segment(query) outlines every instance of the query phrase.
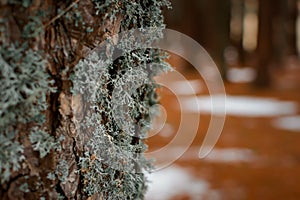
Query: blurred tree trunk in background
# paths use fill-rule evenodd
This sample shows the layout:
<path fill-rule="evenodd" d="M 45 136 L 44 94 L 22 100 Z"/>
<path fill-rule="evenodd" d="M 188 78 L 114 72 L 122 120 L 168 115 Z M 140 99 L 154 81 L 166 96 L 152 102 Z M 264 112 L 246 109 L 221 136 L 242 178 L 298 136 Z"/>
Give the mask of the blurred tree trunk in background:
<path fill-rule="evenodd" d="M 297 55 L 296 39 L 296 35 L 297 1 L 293 0 L 285 1 L 287 0 L 259 0 L 259 21 L 258 40 L 257 53 L 258 57 L 257 68 L 257 77 L 255 81 L 255 85 L 260 86 L 270 86 L 270 72 L 272 68 L 281 66 L 284 59 L 285 58 L 290 55 Z"/>
<path fill-rule="evenodd" d="M 244 25 L 247 23 L 253 23 L 253 21 L 245 21 L 245 15 L 247 11 L 247 5 L 255 5 L 255 11 L 251 11 L 255 16 L 256 12 L 256 1 L 234 0 L 188 0 L 184 1 L 180 0 L 173 0 L 173 10 L 167 14 L 167 20 L 168 28 L 175 29 L 190 36 L 200 43 L 208 52 L 219 67 L 222 75 L 226 78 L 226 65 L 224 57 L 224 51 L 229 45 L 233 45 L 237 49 L 238 55 L 238 64 L 243 65 L 247 61 L 252 63 L 251 59 L 252 53 L 248 54 L 243 45 L 245 37 L 244 32 Z M 257 77 L 253 84 L 260 86 L 266 86 L 270 85 L 271 79 L 271 68 L 282 65 L 285 59 L 290 56 L 297 56 L 296 29 L 296 22 L 298 15 L 297 4 L 297 0 L 257 0 L 258 4 L 258 30 L 256 50 L 254 54 L 256 59 Z"/>
<path fill-rule="evenodd" d="M 287 25 L 288 43 L 288 54 L 297 56 L 298 55 L 297 44 L 297 29 L 296 31 L 298 13 L 297 4 L 297 0 L 287 0 L 286 2 L 288 7 L 287 10 L 287 15 L 288 19 Z"/>
<path fill-rule="evenodd" d="M 211 56 L 218 66 L 222 76 L 226 79 L 226 65 L 224 57 L 224 53 L 225 49 L 229 46 L 230 30 L 230 0 L 224 0 L 220 1 L 216 0 L 204 0 L 202 1 L 197 1 L 197 5 L 193 6 L 197 9 L 196 15 L 194 19 L 197 19 L 197 25 L 192 26 L 197 30 L 193 30 L 196 32 L 196 40 L 200 42 L 201 45 L 209 52 Z"/>
<path fill-rule="evenodd" d="M 273 29 L 273 48 L 275 51 L 275 62 L 279 63 L 288 56 L 293 55 L 297 55 L 296 38 L 296 31 L 297 9 L 297 0 L 275 0 L 277 1 L 272 1 L 273 7 L 272 19 Z"/>
<path fill-rule="evenodd" d="M 237 61 L 239 66 L 243 66 L 245 63 L 245 51 L 243 45 L 244 22 L 245 6 L 245 1 L 243 0 L 231 0 L 231 18 L 230 31 L 231 36 L 230 40 L 232 45 L 237 49 L 238 56 Z"/>
<path fill-rule="evenodd" d="M 191 37 L 200 43 L 208 52 L 219 67 L 221 73 L 225 78 L 226 71 L 226 67 L 224 59 L 224 49 L 228 46 L 230 41 L 229 37 L 230 29 L 230 0 L 221 0 L 223 1 L 215 0 L 189 0 L 185 1 L 179 0 L 173 0 L 173 10 L 169 12 L 166 16 L 168 28 L 175 29 Z"/>
<path fill-rule="evenodd" d="M 279 1 L 267 0 L 259 0 L 259 10 L 258 14 L 259 18 L 258 37 L 257 51 L 258 57 L 258 62 L 257 77 L 254 83 L 258 86 L 264 86 L 269 85 L 270 81 L 269 73 L 270 63 L 273 59 L 273 38 L 272 40 L 273 34 L 273 11 L 274 5 Z"/>
<path fill-rule="evenodd" d="M 208 10 L 207 14 L 208 18 L 212 17 L 211 20 L 211 27 L 215 28 L 213 37 L 210 37 L 211 32 L 207 29 L 207 39 L 213 42 L 211 46 L 212 50 L 212 56 L 219 67 L 222 77 L 226 79 L 226 75 L 227 67 L 225 61 L 224 53 L 225 49 L 229 46 L 230 40 L 230 1 L 228 0 L 224 0 L 220 1 L 216 0 L 210 0 L 209 2 L 211 10 L 214 10 L 215 13 L 211 13 L 211 15 L 209 15 Z"/>

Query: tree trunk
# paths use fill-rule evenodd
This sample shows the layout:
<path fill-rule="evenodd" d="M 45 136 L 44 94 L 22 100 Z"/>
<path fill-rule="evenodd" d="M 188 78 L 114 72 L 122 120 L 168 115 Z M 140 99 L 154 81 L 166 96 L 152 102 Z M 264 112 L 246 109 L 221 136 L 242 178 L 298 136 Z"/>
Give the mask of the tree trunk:
<path fill-rule="evenodd" d="M 257 77 L 255 83 L 257 86 L 261 86 L 265 87 L 270 85 L 270 72 L 271 68 L 276 67 L 282 65 L 283 60 L 286 56 L 293 55 L 297 55 L 296 44 L 296 22 L 297 12 L 296 1 L 292 0 L 291 1 L 279 0 L 274 1 L 264 0 L 259 0 L 259 23 L 258 44 L 257 48 L 258 60 L 258 72 Z"/>
<path fill-rule="evenodd" d="M 238 57 L 237 61 L 239 66 L 244 66 L 245 62 L 245 51 L 243 45 L 244 21 L 245 7 L 245 2 L 240 0 L 232 0 L 231 3 L 231 19 L 235 20 L 234 21 L 232 25 L 235 30 L 231 30 L 231 44 L 236 48 L 238 53 Z"/>
<path fill-rule="evenodd" d="M 174 0 L 173 7 L 175 8 L 169 14 L 167 18 L 168 26 L 188 35 L 194 39 L 202 45 L 215 61 L 220 71 L 224 78 L 226 73 L 226 66 L 224 62 L 224 50 L 229 44 L 230 20 L 230 0 L 224 0 L 220 1 L 216 0 L 187 0 L 189 1 Z"/>
<path fill-rule="evenodd" d="M 287 3 L 287 19 L 288 21 L 287 26 L 288 44 L 288 54 L 291 55 L 297 56 L 298 55 L 297 44 L 297 39 L 296 32 L 297 34 L 296 26 L 298 14 L 297 2 L 299 2 L 296 0 L 288 0 Z"/>
<path fill-rule="evenodd" d="M 113 104 L 111 99 L 112 91 L 116 86 L 112 84 L 130 67 L 137 67 L 146 62 L 157 62 L 162 63 L 163 59 L 156 50 L 135 50 L 134 55 L 140 55 L 140 59 L 133 60 L 132 52 L 128 52 L 105 69 L 99 64 L 101 60 L 93 66 L 93 58 L 82 61 L 83 58 L 89 58 L 91 51 L 107 38 L 131 28 L 137 28 L 150 26 L 157 27 L 162 27 L 161 6 L 169 6 L 167 1 L 146 0 L 138 1 L 110 1 L 95 0 L 79 1 L 27 0 L 13 1 L 0 1 L 0 89 L 2 98 L 0 102 L 0 176 L 1 180 L 0 199 L 7 200 L 34 199 L 142 199 L 146 188 L 145 177 L 141 171 L 150 165 L 143 156 L 145 146 L 139 135 L 145 134 L 145 129 L 142 124 L 137 127 L 133 136 L 125 133 L 113 119 L 109 105 Z M 138 89 L 138 94 L 131 97 L 138 107 L 142 102 L 146 110 L 142 113 L 137 111 L 132 116 L 136 124 L 150 123 L 150 113 L 149 108 L 157 101 L 149 97 L 155 97 L 155 86 L 151 84 Z M 89 101 L 85 95 L 91 91 L 72 92 L 75 85 L 74 73 L 79 70 L 77 76 L 86 82 L 99 83 L 103 84 L 97 90 L 99 99 L 95 102 Z M 99 71 L 103 70 L 107 73 L 93 80 L 94 74 L 86 72 L 93 67 Z M 131 162 L 133 166 L 131 171 L 111 166 L 111 162 L 126 166 Z M 147 70 L 150 78 L 153 71 Z M 94 110 L 88 109 L 89 105 Z M 134 106 L 131 110 L 138 109 Z M 158 38 L 152 37 L 153 41 Z"/>
<path fill-rule="evenodd" d="M 258 56 L 257 77 L 254 83 L 258 86 L 268 86 L 270 83 L 270 76 L 269 72 L 271 64 L 272 60 L 273 62 L 273 57 L 272 57 L 274 52 L 273 47 L 273 43 L 274 41 L 272 37 L 274 37 L 273 28 L 274 6 L 275 5 L 279 2 L 275 1 L 276 2 L 269 0 L 260 0 L 259 3 L 259 14 L 258 12 L 259 17 L 258 38 L 257 52 Z"/>
<path fill-rule="evenodd" d="M 225 49 L 229 46 L 230 22 L 230 1 L 228 0 L 219 1 L 215 0 L 205 1 L 197 1 L 196 5 L 198 6 L 197 11 L 196 9 L 195 15 L 199 15 L 194 17 L 193 22 L 198 18 L 197 22 L 198 24 L 197 26 L 193 25 L 195 33 L 197 34 L 196 40 L 198 40 L 203 47 L 208 51 L 216 63 L 219 68 L 222 77 L 226 79 L 226 68 L 227 68 L 224 57 L 224 53 Z M 203 24 L 199 24 L 200 21 Z"/>

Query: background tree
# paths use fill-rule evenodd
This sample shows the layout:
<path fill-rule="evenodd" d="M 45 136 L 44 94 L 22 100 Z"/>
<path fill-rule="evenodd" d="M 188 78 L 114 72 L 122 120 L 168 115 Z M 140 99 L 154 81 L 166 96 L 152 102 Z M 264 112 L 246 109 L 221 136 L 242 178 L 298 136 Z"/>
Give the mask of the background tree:
<path fill-rule="evenodd" d="M 237 0 L 231 0 L 231 6 L 230 4 L 231 9 L 230 16 L 231 20 L 230 25 L 230 37 L 231 35 L 230 41 L 231 45 L 235 47 L 237 49 L 238 55 L 237 61 L 238 65 L 243 66 L 245 63 L 245 51 L 243 45 L 244 24 L 245 6 L 245 1 Z"/>
<path fill-rule="evenodd" d="M 218 0 L 205 0 L 201 1 L 195 0 L 182 1 L 178 0 L 174 0 L 172 3 L 173 10 L 166 13 L 167 26 L 172 29 L 175 29 L 191 37 L 201 44 L 208 52 L 212 57 L 216 63 L 219 67 L 220 71 L 224 78 L 226 74 L 226 65 L 224 61 L 224 50 L 229 44 L 230 20 L 230 0 L 216 1 Z"/>
<path fill-rule="evenodd" d="M 0 195 L 1 199 L 109 199 L 142 199 L 146 189 L 145 178 L 141 170 L 147 170 L 150 164 L 142 154 L 147 148 L 140 138 L 145 135 L 150 121 L 150 106 L 156 103 L 155 90 L 156 86 L 152 79 L 153 75 L 164 69 L 165 65 L 155 68 L 147 68 L 146 63 L 154 62 L 162 64 L 164 58 L 158 50 L 146 49 L 126 50 L 122 56 L 108 65 L 102 64 L 108 61 L 101 60 L 101 55 L 94 54 L 90 55 L 93 49 L 106 39 L 113 44 L 112 36 L 128 29 L 150 27 L 163 28 L 163 18 L 161 14 L 161 7 L 170 5 L 168 1 L 162 0 L 123 1 L 119 0 L 55 1 L 8 0 L 0 2 L 0 91 L 1 95 L 0 110 L 0 176 L 1 180 Z M 117 81 L 127 70 L 133 70 L 138 67 L 143 67 L 149 78 L 149 84 L 143 86 L 133 93 L 128 113 L 137 125 L 134 135 L 128 135 L 121 129 L 113 118 L 111 107 L 113 103 L 111 97 Z M 98 83 L 94 101 L 85 98 L 90 91 L 88 87 Z M 108 47 L 106 54 L 114 53 L 115 49 Z M 153 41 L 157 39 L 157 35 L 148 40 Z M 109 165 L 111 164 L 120 165 L 121 167 Z M 76 88 L 76 80 L 80 87 Z M 138 108 L 144 107 L 143 112 Z"/>
<path fill-rule="evenodd" d="M 257 71 L 257 77 L 254 83 L 259 86 L 270 86 L 270 72 L 271 68 L 282 66 L 284 58 L 291 55 L 297 55 L 296 40 L 296 29 L 297 7 L 296 8 L 297 0 L 291 0 L 287 1 L 281 0 L 272 1 L 264 0 L 259 0 L 259 22 L 258 41 L 257 52 L 258 56 Z"/>
<path fill-rule="evenodd" d="M 220 1 L 214 0 L 210 1 L 206 0 L 201 1 L 193 0 L 183 1 L 177 0 L 173 0 L 173 10 L 166 13 L 166 18 L 168 27 L 177 30 L 190 36 L 200 43 L 209 53 L 219 67 L 224 78 L 226 78 L 226 69 L 230 63 L 226 63 L 224 57 L 224 53 L 227 47 L 235 47 L 228 49 L 236 55 L 235 59 L 233 55 L 230 59 L 234 60 L 235 65 L 242 67 L 246 65 L 255 68 L 257 72 L 257 77 L 254 81 L 254 85 L 259 86 L 265 86 L 270 85 L 272 69 L 284 65 L 284 61 L 290 56 L 298 57 L 298 52 L 296 40 L 297 35 L 296 22 L 298 15 L 297 0 L 278 0 L 274 1 L 254 0 L 232 0 Z M 258 31 L 257 35 L 255 30 L 258 22 Z M 251 33 L 247 32 L 251 28 Z"/>

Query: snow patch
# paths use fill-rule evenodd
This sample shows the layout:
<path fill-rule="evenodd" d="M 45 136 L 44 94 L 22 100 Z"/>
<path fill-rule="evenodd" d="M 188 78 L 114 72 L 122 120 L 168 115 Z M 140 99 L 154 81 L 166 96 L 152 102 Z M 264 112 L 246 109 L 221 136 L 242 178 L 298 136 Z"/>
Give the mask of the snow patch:
<path fill-rule="evenodd" d="M 178 95 L 191 95 L 196 94 L 202 91 L 202 84 L 200 80 L 192 80 L 186 81 L 188 80 L 185 80 L 181 81 L 173 81 L 165 85 L 175 94 Z"/>
<path fill-rule="evenodd" d="M 297 114 L 297 105 L 295 102 L 287 101 L 280 101 L 275 99 L 269 98 L 264 98 L 245 96 L 233 96 L 227 95 L 225 99 L 224 96 L 218 95 L 213 95 L 211 96 L 199 96 L 195 98 L 193 97 L 185 97 L 182 101 L 182 110 L 187 112 L 223 114 L 225 110 L 227 115 L 243 116 L 254 117 L 270 117 L 275 116 L 282 115 Z"/>
<path fill-rule="evenodd" d="M 216 148 L 216 147 L 204 158 L 200 158 L 200 161 L 208 162 L 227 163 L 251 162 L 258 158 L 256 154 L 250 149 L 244 148 Z M 172 147 L 165 151 L 163 155 L 158 155 L 161 157 L 155 157 L 156 160 L 166 160 L 175 156 L 173 155 L 182 155 L 179 159 L 179 160 L 184 161 L 195 160 L 199 160 L 199 156 L 200 146 L 198 147 L 191 147 L 187 149 L 184 147 L 176 146 L 178 147 Z"/>
<path fill-rule="evenodd" d="M 235 83 L 244 83 L 251 82 L 255 79 L 256 75 L 256 73 L 254 69 L 249 67 L 246 67 L 242 68 L 232 68 L 228 69 L 227 76 L 227 78 L 230 82 Z"/>
<path fill-rule="evenodd" d="M 297 116 L 281 117 L 274 120 L 273 122 L 273 126 L 277 128 L 290 131 L 299 132 L 300 132 L 300 115 Z"/>
<path fill-rule="evenodd" d="M 209 183 L 203 180 L 196 179 L 187 169 L 183 168 L 174 165 L 155 172 L 146 174 L 147 178 L 150 181 L 148 190 L 146 194 L 146 200 L 168 200 L 173 198 L 177 195 L 186 194 L 184 195 L 189 195 L 191 200 L 197 200 L 201 199 L 210 191 L 209 187 Z M 220 198 L 215 198 L 218 199 Z"/>
<path fill-rule="evenodd" d="M 246 162 L 250 162 L 254 161 L 255 157 L 253 152 L 249 149 L 233 148 L 227 148 L 221 149 L 215 148 L 208 154 L 209 155 L 202 160 L 204 161 L 220 163 L 231 163 Z"/>

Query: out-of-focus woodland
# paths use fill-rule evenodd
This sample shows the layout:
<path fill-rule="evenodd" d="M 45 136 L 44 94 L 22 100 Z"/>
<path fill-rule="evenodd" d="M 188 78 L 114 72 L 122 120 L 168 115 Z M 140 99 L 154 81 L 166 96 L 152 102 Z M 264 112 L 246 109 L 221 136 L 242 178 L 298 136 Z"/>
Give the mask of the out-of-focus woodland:
<path fill-rule="evenodd" d="M 281 70 L 288 65 L 295 65 L 299 54 L 299 31 L 298 0 L 277 0 L 273 1 L 269 0 L 224 0 L 220 1 L 216 0 L 190 0 L 186 1 L 172 0 L 173 10 L 166 12 L 166 22 L 168 28 L 177 30 L 190 36 L 201 44 L 210 54 L 219 67 L 222 74 L 226 80 L 226 72 L 229 67 L 238 67 L 251 66 L 256 70 L 257 75 L 254 81 L 255 85 L 264 87 L 272 84 L 271 74 L 276 71 Z"/>
<path fill-rule="evenodd" d="M 169 61 L 187 80 L 183 81 L 175 78 L 167 74 L 163 79 L 172 89 L 161 89 L 161 102 L 164 107 L 167 117 L 166 122 L 160 133 L 149 139 L 150 151 L 160 149 L 168 145 L 168 150 L 160 156 L 160 162 L 170 159 L 180 151 L 184 150 L 184 141 L 171 147 L 170 143 L 178 136 L 180 131 L 188 138 L 195 133 L 190 128 L 199 122 L 195 119 L 199 116 L 200 120 L 197 132 L 191 145 L 184 154 L 171 165 L 153 175 L 147 196 L 148 200 L 159 199 L 184 200 L 207 200 L 300 199 L 299 185 L 300 175 L 300 92 L 300 64 L 299 60 L 300 40 L 300 1 L 293 0 L 172 0 L 173 9 L 165 12 L 167 28 L 174 29 L 191 37 L 199 43 L 210 55 L 217 65 L 223 77 L 227 97 L 225 105 L 226 113 L 225 123 L 217 143 L 207 157 L 199 159 L 199 151 L 211 125 L 214 112 L 210 106 L 212 97 L 218 99 L 207 88 L 207 83 L 195 68 L 200 66 L 192 66 L 184 59 L 171 53 Z M 198 56 L 197 52 L 189 52 L 188 47 L 181 43 L 185 54 Z M 218 105 L 214 108 L 218 115 Z M 189 90 L 189 84 L 194 90 Z M 183 117 L 187 123 L 182 122 Z"/>

